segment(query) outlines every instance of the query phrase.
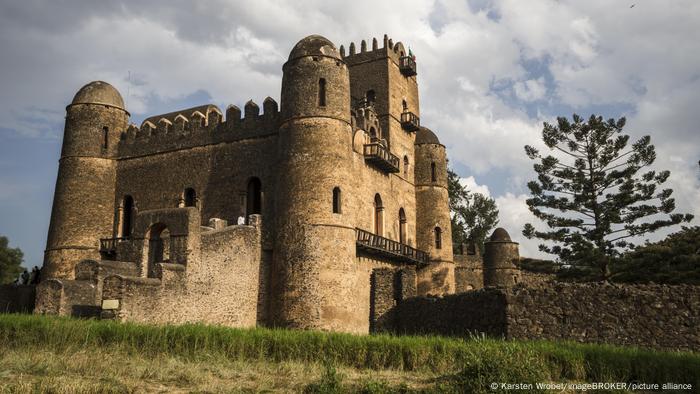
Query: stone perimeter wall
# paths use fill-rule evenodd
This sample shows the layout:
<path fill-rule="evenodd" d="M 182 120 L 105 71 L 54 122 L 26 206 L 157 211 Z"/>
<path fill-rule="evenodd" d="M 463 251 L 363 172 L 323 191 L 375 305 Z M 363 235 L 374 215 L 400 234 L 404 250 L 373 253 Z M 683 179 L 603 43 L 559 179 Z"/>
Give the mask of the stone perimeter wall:
<path fill-rule="evenodd" d="M 8 284 L 6 285 L 0 285 L 0 313 L 25 313 L 33 311 L 35 303 L 35 285 L 16 285 Z"/>
<path fill-rule="evenodd" d="M 491 336 L 513 339 L 573 340 L 579 342 L 599 343 L 679 350 L 700 350 L 700 292 L 697 286 L 580 284 L 557 284 L 536 288 L 520 286 L 510 289 L 487 288 L 443 297 L 417 297 L 401 301 L 395 309 L 394 331 L 403 334 L 422 334 L 426 333 L 459 336 L 481 333 Z"/>

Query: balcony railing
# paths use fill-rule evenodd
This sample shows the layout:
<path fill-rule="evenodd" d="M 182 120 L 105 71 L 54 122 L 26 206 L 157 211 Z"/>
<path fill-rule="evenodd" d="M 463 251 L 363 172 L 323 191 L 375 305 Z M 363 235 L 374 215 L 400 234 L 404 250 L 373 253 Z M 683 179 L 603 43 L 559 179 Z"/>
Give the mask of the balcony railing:
<path fill-rule="evenodd" d="M 129 237 L 118 237 L 114 238 L 106 238 L 100 239 L 100 252 L 108 255 L 112 255 L 116 254 L 116 248 L 118 243 L 124 241 L 129 240 Z"/>
<path fill-rule="evenodd" d="M 363 153 L 366 161 L 376 166 L 385 172 L 392 173 L 399 172 L 400 158 L 392 154 L 385 146 L 378 142 L 369 143 L 364 145 Z"/>
<path fill-rule="evenodd" d="M 356 243 L 358 248 L 370 253 L 374 253 L 394 260 L 416 264 L 426 264 L 430 261 L 428 253 L 416 249 L 412 247 L 393 240 L 388 239 L 372 233 L 368 231 L 356 228 L 356 232 L 357 238 Z"/>
<path fill-rule="evenodd" d="M 415 60 L 409 56 L 400 57 L 399 62 L 400 70 L 402 74 L 408 77 L 413 76 L 417 74 L 417 69 Z"/>
<path fill-rule="evenodd" d="M 411 112 L 406 111 L 401 114 L 401 125 L 403 129 L 410 132 L 417 131 L 420 126 L 420 121 L 418 116 Z"/>

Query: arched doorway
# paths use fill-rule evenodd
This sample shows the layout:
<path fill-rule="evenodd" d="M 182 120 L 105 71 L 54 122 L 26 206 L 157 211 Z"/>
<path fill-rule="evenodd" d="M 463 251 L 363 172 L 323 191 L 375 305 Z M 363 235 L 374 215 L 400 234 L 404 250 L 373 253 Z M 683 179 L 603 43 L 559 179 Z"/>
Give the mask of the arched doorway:
<path fill-rule="evenodd" d="M 400 207 L 399 214 L 399 242 L 403 244 L 406 244 L 406 223 L 407 221 L 404 209 Z"/>
<path fill-rule="evenodd" d="M 120 232 L 119 233 L 121 238 L 129 238 L 131 235 L 132 221 L 133 215 L 134 201 L 132 196 L 127 195 L 123 197 L 122 207 Z"/>
<path fill-rule="evenodd" d="M 183 194 L 184 206 L 187 207 L 195 207 L 196 205 L 197 196 L 196 195 L 196 191 L 192 188 L 186 188 Z"/>
<path fill-rule="evenodd" d="M 254 177 L 249 180 L 247 185 L 246 200 L 246 223 L 247 223 L 249 215 L 262 213 L 262 191 L 261 182 L 258 177 Z"/>
<path fill-rule="evenodd" d="M 155 268 L 157 263 L 165 262 L 169 261 L 170 243 L 170 235 L 166 225 L 161 223 L 158 223 L 151 225 L 147 235 L 147 251 L 148 255 L 147 276 L 152 278 L 157 276 Z"/>
<path fill-rule="evenodd" d="M 375 128 L 374 127 L 370 127 L 369 134 L 370 138 L 370 142 L 375 142 L 377 139 L 378 141 L 378 135 Z"/>
<path fill-rule="evenodd" d="M 381 197 L 377 192 L 374 199 L 374 231 L 376 235 L 383 236 L 383 213 L 384 209 Z"/>

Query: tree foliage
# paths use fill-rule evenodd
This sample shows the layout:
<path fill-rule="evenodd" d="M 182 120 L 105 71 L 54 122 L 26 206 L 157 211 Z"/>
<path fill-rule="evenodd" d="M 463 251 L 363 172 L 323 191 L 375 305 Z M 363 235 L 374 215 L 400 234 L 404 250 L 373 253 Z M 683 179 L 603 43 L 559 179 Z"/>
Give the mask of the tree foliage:
<path fill-rule="evenodd" d="M 528 209 L 548 226 L 548 230 L 538 231 L 529 223 L 525 225 L 522 235 L 547 241 L 538 248 L 547 253 L 557 255 L 562 263 L 582 269 L 591 268 L 597 271 L 599 278 L 606 280 L 610 277 L 610 263 L 626 250 L 635 247 L 631 241 L 635 238 L 662 228 L 691 220 L 693 215 L 672 213 L 675 209 L 675 200 L 671 198 L 672 190 L 659 188 L 669 177 L 669 171 L 639 170 L 652 165 L 656 157 L 655 150 L 648 135 L 629 145 L 629 136 L 622 133 L 626 118 L 604 120 L 594 114 L 586 121 L 574 113 L 571 123 L 566 117 L 558 117 L 556 126 L 545 122 L 542 132 L 543 143 L 555 154 L 543 155 L 532 146 L 525 146 L 526 156 L 535 161 L 534 168 L 538 180 L 527 183 L 532 196 L 527 201 Z"/>
<path fill-rule="evenodd" d="M 499 212 L 493 199 L 480 193 L 473 193 L 466 189 L 459 181 L 459 176 L 452 170 L 448 168 L 448 184 L 449 202 L 451 213 L 451 223 L 453 242 L 458 243 L 467 243 L 471 240 L 483 250 L 483 243 L 487 236 L 498 223 L 498 216 Z"/>
<path fill-rule="evenodd" d="M 0 236 L 0 284 L 12 283 L 23 271 L 21 264 L 23 261 L 23 252 L 18 248 L 10 248 L 8 239 L 4 236 Z"/>
<path fill-rule="evenodd" d="M 684 226 L 681 231 L 672 234 L 663 240 L 658 242 L 645 244 L 624 255 L 622 259 L 612 266 L 612 275 L 611 280 L 618 282 L 646 283 L 650 282 L 672 284 L 678 284 L 682 283 L 700 285 L 700 226 L 688 227 Z"/>

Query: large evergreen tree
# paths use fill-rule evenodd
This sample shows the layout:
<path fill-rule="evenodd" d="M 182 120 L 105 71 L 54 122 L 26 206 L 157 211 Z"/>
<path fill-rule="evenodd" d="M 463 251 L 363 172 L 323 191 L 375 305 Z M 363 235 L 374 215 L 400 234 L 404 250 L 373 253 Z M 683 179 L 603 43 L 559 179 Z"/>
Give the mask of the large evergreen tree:
<path fill-rule="evenodd" d="M 493 199 L 480 193 L 473 193 L 466 189 L 459 181 L 459 177 L 455 172 L 448 168 L 448 184 L 449 202 L 451 213 L 451 223 L 453 242 L 458 243 L 468 243 L 472 241 L 483 251 L 483 243 L 490 231 L 497 225 L 499 212 Z"/>
<path fill-rule="evenodd" d="M 23 252 L 18 248 L 10 248 L 8 240 L 5 236 L 0 236 L 0 284 L 12 283 L 23 271 L 21 264 L 23 261 Z"/>
<path fill-rule="evenodd" d="M 539 247 L 544 252 L 557 255 L 562 263 L 579 268 L 595 269 L 601 279 L 607 280 L 610 275 L 610 264 L 620 253 L 633 247 L 632 239 L 668 226 L 692 220 L 692 215 L 674 214 L 675 204 L 671 189 L 658 189 L 669 178 L 669 171 L 639 171 L 653 164 L 656 157 L 655 150 L 648 135 L 643 137 L 628 147 L 629 136 L 622 133 L 626 118 L 604 120 L 594 114 L 586 121 L 574 113 L 572 123 L 566 117 L 559 117 L 556 126 L 545 122 L 542 132 L 543 143 L 555 154 L 543 155 L 531 146 L 525 146 L 526 155 L 535 162 L 534 169 L 538 176 L 537 180 L 528 183 L 532 197 L 527 200 L 528 209 L 548 226 L 548 230 L 538 231 L 530 223 L 526 224 L 522 234 L 528 238 L 537 238 L 547 242 Z"/>

